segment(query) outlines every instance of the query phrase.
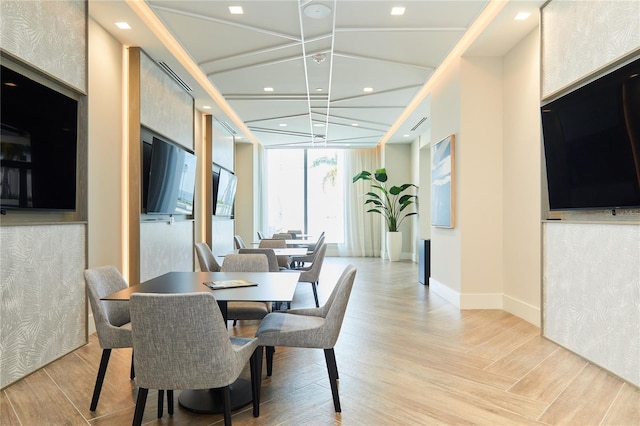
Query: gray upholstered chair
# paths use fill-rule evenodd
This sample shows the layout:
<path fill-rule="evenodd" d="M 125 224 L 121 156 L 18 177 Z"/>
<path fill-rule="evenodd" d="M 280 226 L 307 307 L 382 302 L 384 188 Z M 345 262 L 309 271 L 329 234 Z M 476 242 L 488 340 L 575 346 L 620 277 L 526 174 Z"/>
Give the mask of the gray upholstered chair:
<path fill-rule="evenodd" d="M 253 407 L 253 417 L 259 416 L 259 407 L 262 351 L 257 351 L 257 339 L 230 337 L 224 323 L 220 309 L 212 293 L 165 294 L 135 293 L 131 295 L 130 306 L 134 355 L 136 366 L 136 383 L 139 387 L 133 422 L 135 426 L 141 424 L 149 389 L 205 389 L 222 388 L 225 425 L 231 425 L 230 398 L 229 386 L 238 378 L 250 358 Z"/>
<path fill-rule="evenodd" d="M 219 272 L 221 268 L 210 248 L 206 242 L 195 243 L 195 248 L 201 271 L 206 272 Z"/>
<path fill-rule="evenodd" d="M 266 347 L 267 367 L 267 375 L 271 377 L 274 350 L 276 346 L 324 349 L 325 356 L 333 398 L 335 411 L 340 413 L 341 409 L 337 385 L 338 373 L 334 350 L 334 346 L 337 341 L 356 274 L 356 268 L 352 265 L 348 265 L 341 275 L 327 302 L 320 308 L 299 309 L 282 312 L 273 312 L 266 316 L 261 323 L 256 333 L 260 347 L 259 351 L 262 352 L 262 347 Z"/>
<path fill-rule="evenodd" d="M 272 237 L 272 239 L 282 239 L 286 240 L 293 239 L 293 236 L 289 233 L 274 233 Z"/>
<path fill-rule="evenodd" d="M 98 338 L 100 346 L 103 350 L 90 407 L 90 411 L 96 411 L 112 348 L 132 348 L 131 328 L 128 302 L 112 301 L 102 301 L 101 298 L 128 287 L 126 280 L 114 266 L 104 266 L 85 270 L 84 275 Z M 130 378 L 134 378 L 134 364 L 132 359 Z"/>
<path fill-rule="evenodd" d="M 266 238 L 266 237 L 263 232 L 259 231 L 257 231 L 257 235 L 259 240 L 261 240 L 265 238 Z"/>
<path fill-rule="evenodd" d="M 267 256 L 269 267 L 269 272 L 279 272 L 280 270 L 278 263 L 277 257 L 273 249 L 265 248 L 246 248 L 238 250 L 238 254 L 263 254 Z"/>
<path fill-rule="evenodd" d="M 288 233 L 291 235 L 292 239 L 298 239 L 300 234 L 302 234 L 302 230 L 287 230 L 287 234 Z"/>
<path fill-rule="evenodd" d="M 221 272 L 269 272 L 269 264 L 266 254 L 230 254 L 225 257 L 221 268 Z M 247 301 L 245 302 L 228 302 L 227 307 L 227 319 L 233 320 L 235 325 L 238 320 L 260 320 L 272 310 L 272 302 L 255 302 Z"/>
<path fill-rule="evenodd" d="M 298 282 L 307 282 L 311 283 L 316 307 L 318 307 L 319 303 L 317 291 L 317 286 L 319 283 L 319 278 L 326 253 L 327 248 L 327 244 L 324 243 L 316 249 L 317 253 L 311 266 L 299 268 L 291 271 L 301 273 Z"/>
<path fill-rule="evenodd" d="M 300 269 L 304 268 L 305 263 L 313 263 L 317 256 L 318 252 L 317 248 L 323 245 L 325 240 L 324 232 L 313 246 L 313 248 L 309 247 L 306 256 L 295 256 L 293 259 L 295 265 L 297 266 L 293 269 Z"/>
<path fill-rule="evenodd" d="M 240 235 L 236 235 L 234 236 L 234 240 L 235 248 L 237 249 L 246 248 L 246 246 L 241 236 Z"/>
<path fill-rule="evenodd" d="M 287 245 L 285 239 L 275 239 L 264 239 L 260 240 L 258 248 L 287 248 Z M 286 269 L 290 268 L 291 260 L 290 256 L 278 255 L 277 257 L 278 261 L 278 265 L 282 268 Z"/>

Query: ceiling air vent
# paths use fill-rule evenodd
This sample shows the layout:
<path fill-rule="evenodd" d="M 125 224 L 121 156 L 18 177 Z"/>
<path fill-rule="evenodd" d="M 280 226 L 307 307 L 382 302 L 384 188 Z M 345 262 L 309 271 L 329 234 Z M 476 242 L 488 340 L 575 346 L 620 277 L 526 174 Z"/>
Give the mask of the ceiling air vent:
<path fill-rule="evenodd" d="M 172 70 L 166 62 L 162 61 L 157 61 L 158 65 L 171 77 L 172 77 L 174 81 L 186 91 L 189 92 L 193 92 L 193 89 L 179 76 Z"/>
<path fill-rule="evenodd" d="M 218 118 L 214 117 L 214 118 L 223 128 L 227 130 L 230 135 L 235 136 L 237 133 L 232 127 L 231 125 L 224 121 L 219 120 Z"/>
<path fill-rule="evenodd" d="M 411 131 L 415 131 L 424 121 L 428 119 L 427 115 L 417 122 L 417 125 L 416 123 L 412 129 L 411 127 Z"/>

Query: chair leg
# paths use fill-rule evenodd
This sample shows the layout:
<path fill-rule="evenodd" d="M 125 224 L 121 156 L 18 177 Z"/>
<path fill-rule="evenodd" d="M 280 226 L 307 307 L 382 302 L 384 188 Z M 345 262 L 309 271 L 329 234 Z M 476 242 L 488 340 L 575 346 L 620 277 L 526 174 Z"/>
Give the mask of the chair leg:
<path fill-rule="evenodd" d="M 96 410 L 99 398 L 101 392 L 101 388 L 105 377 L 106 371 L 110 357 L 111 349 L 103 349 L 101 360 L 95 385 L 91 403 L 90 408 L 92 412 Z"/>
<path fill-rule="evenodd" d="M 131 368 L 130 371 L 130 378 L 132 381 L 135 377 L 134 361 L 133 350 L 132 352 Z"/>
<path fill-rule="evenodd" d="M 267 346 L 266 349 L 267 370 L 267 376 L 271 376 L 272 374 L 273 360 L 273 355 L 275 351 L 275 347 L 271 346 Z"/>
<path fill-rule="evenodd" d="M 133 426 L 137 426 L 141 425 L 148 392 L 148 389 L 144 388 L 139 388 L 134 415 L 133 422 Z"/>
<path fill-rule="evenodd" d="M 230 390 L 229 386 L 224 386 L 226 387 L 222 388 L 223 393 L 224 409 L 224 422 L 225 426 L 231 426 L 231 415 L 230 404 L 231 406 L 230 397 Z"/>
<path fill-rule="evenodd" d="M 252 397 L 253 407 L 253 417 L 259 417 L 260 394 L 261 390 L 261 379 L 262 365 L 263 347 L 259 345 L 255 350 L 250 360 L 251 372 Z"/>
<path fill-rule="evenodd" d="M 162 418 L 163 414 L 164 391 L 165 390 L 158 390 L 158 394 L 157 411 L 157 415 L 158 419 Z"/>
<path fill-rule="evenodd" d="M 319 303 L 317 291 L 317 282 L 312 282 L 311 284 L 312 286 L 315 302 L 316 307 L 319 307 Z"/>
<path fill-rule="evenodd" d="M 332 393 L 334 403 L 334 407 L 336 412 L 341 412 L 341 409 L 338 391 L 337 382 L 337 375 L 338 375 L 334 349 L 333 348 L 329 349 L 324 349 L 325 356 Z"/>
<path fill-rule="evenodd" d="M 173 390 L 167 390 L 167 399 L 168 411 L 169 415 L 173 415 L 174 413 L 174 395 Z"/>

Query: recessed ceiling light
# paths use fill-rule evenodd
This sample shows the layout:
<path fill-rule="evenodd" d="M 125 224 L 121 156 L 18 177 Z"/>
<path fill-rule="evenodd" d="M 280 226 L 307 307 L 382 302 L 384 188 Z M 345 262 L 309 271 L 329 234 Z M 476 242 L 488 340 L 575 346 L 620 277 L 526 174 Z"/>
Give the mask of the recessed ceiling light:
<path fill-rule="evenodd" d="M 410 134 L 405 134 L 402 136 L 406 138 L 410 137 Z"/>
<path fill-rule="evenodd" d="M 281 127 L 285 127 L 288 125 L 285 123 L 280 123 L 279 126 Z"/>
<path fill-rule="evenodd" d="M 393 7 L 391 11 L 391 15 L 397 16 L 402 15 L 404 15 L 405 9 L 405 7 Z"/>
<path fill-rule="evenodd" d="M 229 6 L 229 10 L 231 14 L 238 15 L 240 15 L 244 13 L 243 10 L 244 9 L 240 6 Z"/>
<path fill-rule="evenodd" d="M 321 88 L 316 88 L 316 92 L 321 92 L 324 90 Z"/>
<path fill-rule="evenodd" d="M 532 13 L 526 12 L 519 12 L 515 17 L 514 19 L 517 20 L 526 20 L 531 14 Z"/>
<path fill-rule="evenodd" d="M 274 88 L 270 87 L 264 87 L 264 91 L 267 92 L 273 92 L 274 90 Z"/>
<path fill-rule="evenodd" d="M 371 87 L 366 87 L 362 90 L 365 92 L 372 92 L 373 90 L 373 88 Z"/>
<path fill-rule="evenodd" d="M 208 110 L 212 108 L 210 105 L 204 105 L 203 108 L 204 109 Z"/>
<path fill-rule="evenodd" d="M 352 123 L 351 126 L 352 126 L 356 127 L 360 125 L 357 123 Z"/>
<path fill-rule="evenodd" d="M 115 25 L 120 29 L 131 29 L 131 26 L 126 22 L 116 22 Z"/>
<path fill-rule="evenodd" d="M 314 125 L 312 126 L 317 127 L 323 127 L 326 125 L 323 123 L 314 123 Z"/>

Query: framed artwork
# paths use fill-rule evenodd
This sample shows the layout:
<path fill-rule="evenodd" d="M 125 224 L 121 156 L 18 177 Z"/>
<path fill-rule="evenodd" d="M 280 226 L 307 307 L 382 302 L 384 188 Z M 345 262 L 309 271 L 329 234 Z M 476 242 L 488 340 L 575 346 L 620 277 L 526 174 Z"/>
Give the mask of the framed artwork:
<path fill-rule="evenodd" d="M 431 146 L 431 218 L 432 226 L 448 228 L 454 228 L 454 196 L 455 182 L 454 178 L 455 152 L 454 148 L 455 136 L 452 134 Z"/>

